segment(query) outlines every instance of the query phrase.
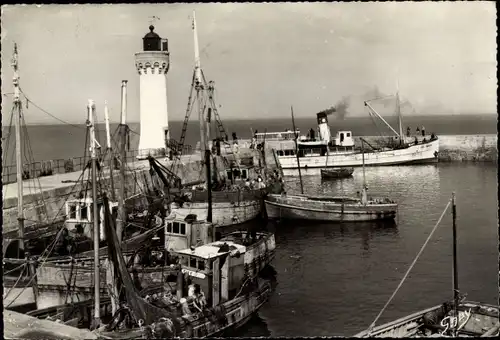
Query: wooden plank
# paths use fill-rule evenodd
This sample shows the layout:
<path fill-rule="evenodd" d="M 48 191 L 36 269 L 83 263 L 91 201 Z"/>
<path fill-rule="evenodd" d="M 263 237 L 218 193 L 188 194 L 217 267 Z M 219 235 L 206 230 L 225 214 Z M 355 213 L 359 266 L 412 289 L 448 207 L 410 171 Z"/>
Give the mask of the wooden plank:
<path fill-rule="evenodd" d="M 7 339 L 34 338 L 45 339 L 77 339 L 99 339 L 96 335 L 88 330 L 80 329 L 62 324 L 46 320 L 41 320 L 27 315 L 4 309 L 4 338 Z"/>

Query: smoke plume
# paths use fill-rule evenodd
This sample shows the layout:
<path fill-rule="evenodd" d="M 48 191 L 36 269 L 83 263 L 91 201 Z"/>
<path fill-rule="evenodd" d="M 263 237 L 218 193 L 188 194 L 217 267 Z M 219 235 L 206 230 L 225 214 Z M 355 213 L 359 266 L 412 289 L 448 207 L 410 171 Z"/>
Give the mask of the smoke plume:
<path fill-rule="evenodd" d="M 350 102 L 350 98 L 346 96 L 345 96 L 335 105 L 336 115 L 336 117 L 342 120 L 345 118 L 348 113 L 348 109 Z"/>
<path fill-rule="evenodd" d="M 327 115 L 330 115 L 335 114 L 335 117 L 342 120 L 345 118 L 348 113 L 348 109 L 350 100 L 350 98 L 346 96 L 341 99 L 336 105 L 324 110 L 318 113 L 323 113 Z"/>

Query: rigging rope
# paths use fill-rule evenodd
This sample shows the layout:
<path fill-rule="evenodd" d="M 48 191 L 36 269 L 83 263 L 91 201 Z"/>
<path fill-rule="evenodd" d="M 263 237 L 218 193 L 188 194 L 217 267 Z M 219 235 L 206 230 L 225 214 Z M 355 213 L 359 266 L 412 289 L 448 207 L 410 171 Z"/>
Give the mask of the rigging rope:
<path fill-rule="evenodd" d="M 387 302 L 377 316 L 370 326 L 368 331 L 368 335 L 374 327 L 376 323 L 385 310 L 397 293 L 406 279 L 410 272 L 414 266 L 430 240 L 433 234 L 439 225 L 441 221 L 449 207 L 453 199 L 450 199 L 447 204 L 436 224 L 433 228 L 431 232 L 412 263 L 397 287 Z"/>
<path fill-rule="evenodd" d="M 24 114 L 22 117 L 25 131 L 24 136 L 25 134 L 27 149 L 28 147 L 29 156 L 33 161 L 34 162 L 35 160 L 33 150 L 31 147 L 31 143 L 30 141 L 26 123 L 24 119 Z M 38 186 L 40 191 L 41 195 L 40 195 L 43 208 L 47 219 L 49 218 L 46 204 L 42 190 L 42 188 L 39 177 L 37 177 Z M 33 196 L 33 203 L 38 203 L 35 196 Z M 35 179 L 33 179 L 33 182 L 35 182 Z M 29 164 L 29 160 L 27 159 L 27 160 Z"/>
<path fill-rule="evenodd" d="M 43 112 L 55 119 L 63 123 L 64 124 L 74 127 L 75 128 L 82 129 L 85 127 L 75 125 L 67 122 L 55 116 L 42 108 L 28 98 L 21 88 L 20 86 L 19 88 L 20 92 L 22 93 L 25 98 L 27 102 L 29 102 L 34 106 Z"/>

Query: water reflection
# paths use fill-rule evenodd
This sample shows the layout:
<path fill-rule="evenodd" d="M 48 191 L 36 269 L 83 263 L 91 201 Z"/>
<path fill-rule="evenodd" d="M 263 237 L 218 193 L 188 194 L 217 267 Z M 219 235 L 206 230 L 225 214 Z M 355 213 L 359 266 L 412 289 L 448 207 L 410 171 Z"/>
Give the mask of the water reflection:
<path fill-rule="evenodd" d="M 241 327 L 237 329 L 230 334 L 231 337 L 270 337 L 271 333 L 266 322 L 263 318 L 259 316 L 259 313 L 257 313 L 252 316 L 248 322 Z"/>
<path fill-rule="evenodd" d="M 398 238 L 398 229 L 395 220 L 348 223 L 318 222 L 287 220 L 273 221 L 268 223 L 267 230 L 275 232 L 277 242 L 281 243 L 289 238 L 292 239 L 303 236 L 309 238 L 320 238 L 322 235 L 324 239 L 334 240 L 337 239 L 341 242 L 346 238 L 352 239 L 361 238 L 361 245 L 362 249 L 368 252 L 370 249 L 370 241 L 375 238 L 385 237 L 394 238 Z M 302 230 L 297 230 L 299 228 Z"/>

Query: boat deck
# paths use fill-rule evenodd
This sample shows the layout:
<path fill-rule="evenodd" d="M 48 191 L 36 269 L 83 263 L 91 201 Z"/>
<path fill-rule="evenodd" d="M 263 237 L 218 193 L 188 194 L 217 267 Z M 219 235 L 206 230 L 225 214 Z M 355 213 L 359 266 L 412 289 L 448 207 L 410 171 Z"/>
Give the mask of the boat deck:
<path fill-rule="evenodd" d="M 63 339 L 99 339 L 96 335 L 88 330 L 75 328 L 64 324 L 46 320 L 41 320 L 31 316 L 4 309 L 3 311 L 4 331 L 4 338 L 7 339 Z"/>

